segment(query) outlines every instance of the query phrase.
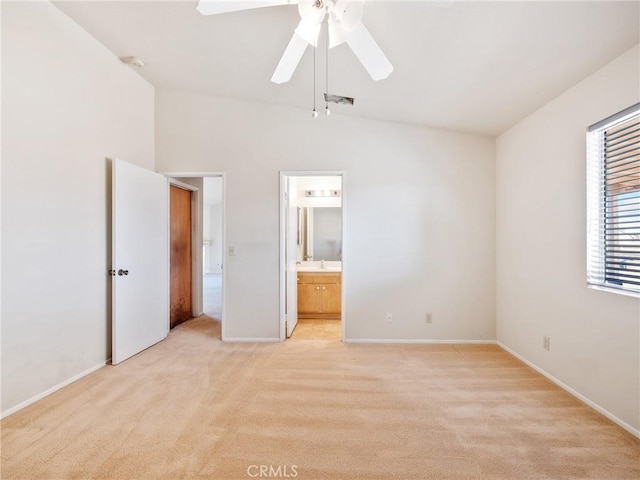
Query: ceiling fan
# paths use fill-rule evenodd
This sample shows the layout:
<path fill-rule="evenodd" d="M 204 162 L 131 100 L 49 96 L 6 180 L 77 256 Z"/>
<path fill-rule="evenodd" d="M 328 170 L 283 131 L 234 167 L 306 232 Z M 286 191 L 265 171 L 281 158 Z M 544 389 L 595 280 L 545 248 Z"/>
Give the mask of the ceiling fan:
<path fill-rule="evenodd" d="M 289 81 L 308 45 L 316 48 L 322 24 L 326 17 L 328 24 L 329 49 L 346 42 L 374 81 L 384 79 L 393 71 L 393 67 L 381 49 L 361 21 L 362 17 L 364 0 L 274 0 L 252 1 L 238 0 L 234 1 L 224 0 L 199 0 L 197 9 L 203 16 L 257 8 L 293 4 L 297 4 L 301 19 L 273 74 L 271 81 L 278 84 Z"/>

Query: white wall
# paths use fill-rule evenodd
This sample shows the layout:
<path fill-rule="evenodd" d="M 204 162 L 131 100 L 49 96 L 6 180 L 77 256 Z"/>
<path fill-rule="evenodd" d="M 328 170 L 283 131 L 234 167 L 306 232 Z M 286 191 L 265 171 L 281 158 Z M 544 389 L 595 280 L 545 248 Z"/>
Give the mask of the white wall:
<path fill-rule="evenodd" d="M 154 165 L 154 89 L 51 4 L 43 2 L 2 3 L 2 234 L 2 408 L 3 412 L 107 360 L 110 356 L 110 254 L 110 163 L 106 158 L 119 158 L 152 169 Z"/>
<path fill-rule="evenodd" d="M 640 47 L 635 47 L 534 113 L 497 138 L 497 328 L 499 341 L 637 430 L 640 426 L 640 300 L 586 288 L 586 212 L 585 133 L 588 126 L 639 101 L 640 75 Z M 551 337 L 551 350 L 546 352 L 542 347 L 543 334 Z"/>
<path fill-rule="evenodd" d="M 158 171 L 226 171 L 227 245 L 236 247 L 236 256 L 227 258 L 226 337 L 278 339 L 279 257 L 279 170 L 346 170 L 344 206 L 346 210 L 345 252 L 347 339 L 495 339 L 495 141 L 488 137 L 340 116 L 312 119 L 308 111 L 158 89 L 156 93 L 156 158 Z M 425 312 L 433 313 L 433 325 L 424 324 Z M 387 311 L 394 312 L 394 323 L 384 323 Z"/>

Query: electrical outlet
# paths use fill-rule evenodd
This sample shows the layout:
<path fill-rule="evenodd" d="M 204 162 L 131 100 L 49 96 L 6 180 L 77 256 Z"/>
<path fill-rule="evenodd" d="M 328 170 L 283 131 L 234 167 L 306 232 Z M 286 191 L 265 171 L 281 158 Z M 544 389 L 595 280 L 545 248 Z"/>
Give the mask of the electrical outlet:
<path fill-rule="evenodd" d="M 229 256 L 235 256 L 236 254 L 236 248 L 233 246 L 229 246 L 228 249 Z"/>
<path fill-rule="evenodd" d="M 543 348 L 548 351 L 550 350 L 550 337 L 546 336 L 543 336 Z"/>
<path fill-rule="evenodd" d="M 393 321 L 393 317 L 391 312 L 387 312 L 386 315 L 386 323 L 392 323 Z"/>
<path fill-rule="evenodd" d="M 425 323 L 429 324 L 432 323 L 432 317 L 431 313 L 426 313 L 425 318 Z"/>

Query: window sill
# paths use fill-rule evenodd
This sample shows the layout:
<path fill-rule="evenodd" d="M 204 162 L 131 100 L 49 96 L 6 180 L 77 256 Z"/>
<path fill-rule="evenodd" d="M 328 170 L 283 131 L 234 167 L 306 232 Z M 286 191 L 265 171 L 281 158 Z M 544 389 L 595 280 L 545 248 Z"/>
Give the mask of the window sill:
<path fill-rule="evenodd" d="M 629 297 L 640 299 L 640 292 L 635 292 L 599 285 L 587 284 L 587 288 L 602 291 L 616 294 Z"/>

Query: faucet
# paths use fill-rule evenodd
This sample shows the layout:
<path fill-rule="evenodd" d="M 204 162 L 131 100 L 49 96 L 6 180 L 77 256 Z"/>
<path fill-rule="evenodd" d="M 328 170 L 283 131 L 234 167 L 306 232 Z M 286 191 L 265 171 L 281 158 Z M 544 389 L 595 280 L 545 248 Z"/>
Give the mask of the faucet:
<path fill-rule="evenodd" d="M 324 259 L 322 259 L 320 265 L 320 269 L 326 269 L 326 268 L 325 264 Z"/>

